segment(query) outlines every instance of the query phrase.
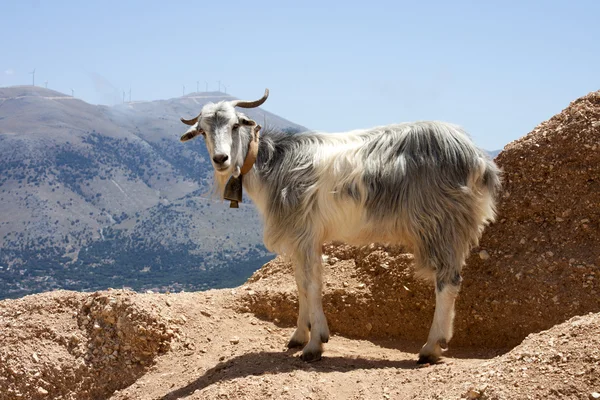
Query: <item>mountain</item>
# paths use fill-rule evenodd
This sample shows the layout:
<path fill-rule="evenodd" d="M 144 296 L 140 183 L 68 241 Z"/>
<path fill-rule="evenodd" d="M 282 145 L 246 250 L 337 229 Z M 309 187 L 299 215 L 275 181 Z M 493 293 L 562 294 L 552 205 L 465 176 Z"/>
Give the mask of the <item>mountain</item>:
<path fill-rule="evenodd" d="M 178 118 L 196 115 L 205 103 L 235 98 L 219 92 L 198 93 L 167 100 L 128 103 L 114 107 L 96 106 L 59 92 L 32 86 L 0 88 L 0 299 L 59 287 L 80 290 L 127 286 L 136 289 L 158 289 L 218 287 L 242 281 L 271 256 L 262 245 L 261 223 L 254 208 L 246 204 L 234 211 L 210 196 L 212 170 L 202 141 L 184 145 L 178 139 L 186 128 Z M 246 111 L 254 119 L 280 129 L 306 130 L 301 126 L 258 108 Z"/>
<path fill-rule="evenodd" d="M 502 150 L 500 149 L 496 150 L 490 151 L 489 150 L 485 150 L 489 156 L 493 159 L 500 154 Z"/>

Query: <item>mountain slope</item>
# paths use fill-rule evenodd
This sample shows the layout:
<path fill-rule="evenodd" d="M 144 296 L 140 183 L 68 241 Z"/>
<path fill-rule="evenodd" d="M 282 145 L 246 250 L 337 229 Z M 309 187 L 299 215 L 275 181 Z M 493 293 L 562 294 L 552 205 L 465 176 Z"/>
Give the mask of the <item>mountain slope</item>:
<path fill-rule="evenodd" d="M 220 93 L 209 93 L 205 96 L 190 96 L 162 101 L 131 103 L 114 107 L 95 106 L 55 91 L 36 87 L 24 86 L 0 89 L 0 298 L 60 287 L 82 290 L 124 285 L 139 289 L 184 284 L 185 274 L 173 273 L 174 269 L 194 268 L 214 273 L 206 282 L 197 276 L 196 288 L 210 281 L 212 286 L 224 285 L 215 269 L 225 268 L 225 260 L 240 256 L 245 268 L 259 268 L 268 254 L 262 245 L 261 236 L 255 233 L 260 222 L 253 207 L 244 207 L 233 212 L 225 205 L 206 197 L 211 190 L 212 170 L 202 141 L 186 146 L 178 140 L 187 127 L 178 120 L 182 116 L 196 115 L 204 103 L 224 99 Z M 301 126 L 257 108 L 247 113 L 260 121 L 265 114 L 268 123 L 276 128 L 302 130 Z M 111 270 L 115 259 L 126 255 L 129 259 L 128 268 L 146 271 L 141 276 L 119 282 L 117 277 L 124 275 Z M 157 271 L 165 267 L 179 282 Z M 96 257 L 92 261 L 81 254 L 82 249 Z M 149 254 L 158 255 L 150 262 Z M 169 259 L 170 265 L 163 265 L 165 259 Z"/>

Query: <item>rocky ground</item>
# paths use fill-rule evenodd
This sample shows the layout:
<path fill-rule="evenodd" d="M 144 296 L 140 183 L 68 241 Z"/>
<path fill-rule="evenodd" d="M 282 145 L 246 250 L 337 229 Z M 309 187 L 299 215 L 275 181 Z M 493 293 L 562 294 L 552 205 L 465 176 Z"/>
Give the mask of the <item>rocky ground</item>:
<path fill-rule="evenodd" d="M 275 398 L 280 399 L 521 399 L 554 398 L 585 399 L 600 391 L 600 314 L 591 314 L 573 318 L 546 331 L 528 336 L 520 345 L 508 352 L 491 348 L 453 348 L 440 364 L 418 369 L 415 360 L 421 342 L 350 339 L 333 334 L 322 361 L 308 364 L 299 360 L 299 352 L 287 351 L 285 346 L 293 329 L 234 310 L 242 292 L 249 291 L 243 287 L 231 290 L 215 290 L 199 293 L 157 294 L 139 294 L 121 291 L 109 291 L 86 295 L 73 292 L 57 292 L 0 302 L 1 345 L 0 350 L 0 399 L 175 399 L 179 398 L 202 399 L 224 398 L 237 399 Z"/>
<path fill-rule="evenodd" d="M 498 208 L 500 218 L 487 229 L 465 266 L 463 287 L 457 302 L 455 335 L 442 362 L 419 369 L 415 357 L 427 335 L 434 308 L 433 288 L 412 276 L 412 256 L 400 248 L 374 245 L 357 248 L 334 243 L 324 246 L 324 305 L 332 335 L 321 361 L 308 364 L 299 360 L 299 353 L 285 349 L 296 319 L 297 301 L 291 265 L 280 257 L 267 264 L 239 288 L 195 293 L 159 294 L 112 290 L 90 294 L 60 291 L 0 302 L 0 399 L 208 399 L 219 398 L 244 399 L 537 399 L 541 398 L 600 399 L 600 143 L 600 92 L 594 92 L 571 103 L 566 109 L 507 147 L 496 159 L 504 171 L 504 186 Z"/>

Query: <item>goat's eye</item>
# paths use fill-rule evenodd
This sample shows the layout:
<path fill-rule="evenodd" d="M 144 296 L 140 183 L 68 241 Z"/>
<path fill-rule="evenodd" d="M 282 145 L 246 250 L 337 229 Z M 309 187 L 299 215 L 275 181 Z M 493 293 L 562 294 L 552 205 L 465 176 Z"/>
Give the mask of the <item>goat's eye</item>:
<path fill-rule="evenodd" d="M 233 129 L 237 129 L 241 126 L 239 125 L 241 124 L 237 123 L 233 125 Z"/>

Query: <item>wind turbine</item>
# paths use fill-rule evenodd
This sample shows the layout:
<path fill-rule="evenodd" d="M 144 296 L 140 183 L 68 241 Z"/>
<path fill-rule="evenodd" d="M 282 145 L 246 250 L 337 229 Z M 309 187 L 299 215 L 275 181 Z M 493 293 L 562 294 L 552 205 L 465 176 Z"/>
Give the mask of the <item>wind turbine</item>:
<path fill-rule="evenodd" d="M 199 92 L 199 81 L 195 82 L 197 83 L 197 92 Z"/>
<path fill-rule="evenodd" d="M 209 82 L 205 81 L 205 91 L 208 92 L 208 83 Z"/>
<path fill-rule="evenodd" d="M 131 94 L 132 90 L 130 86 L 129 93 L 129 101 L 131 104 Z"/>
<path fill-rule="evenodd" d="M 224 83 L 223 85 L 224 89 L 224 93 L 227 94 L 227 87 Z"/>
<path fill-rule="evenodd" d="M 48 85 L 48 81 L 43 82 L 45 83 L 45 87 L 47 90 Z"/>
<path fill-rule="evenodd" d="M 183 85 L 183 94 L 182 94 L 184 97 L 185 93 L 185 85 Z"/>
<path fill-rule="evenodd" d="M 221 81 L 220 80 L 216 82 L 218 82 L 218 90 L 220 93 L 221 87 Z"/>
<path fill-rule="evenodd" d="M 74 89 L 71 88 L 72 93 L 72 97 L 74 97 Z"/>
<path fill-rule="evenodd" d="M 32 74 L 32 86 L 35 86 L 35 74 L 36 68 L 34 68 L 32 72 L 29 73 Z"/>

